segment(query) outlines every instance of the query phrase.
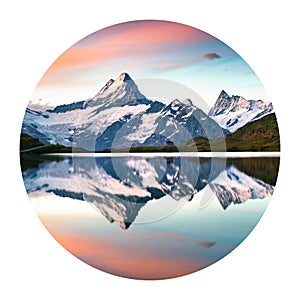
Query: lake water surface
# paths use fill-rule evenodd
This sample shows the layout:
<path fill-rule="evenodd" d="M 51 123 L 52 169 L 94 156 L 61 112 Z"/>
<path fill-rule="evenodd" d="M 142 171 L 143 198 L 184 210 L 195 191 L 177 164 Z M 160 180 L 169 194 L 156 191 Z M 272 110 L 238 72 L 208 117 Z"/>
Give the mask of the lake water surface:
<path fill-rule="evenodd" d="M 125 277 L 141 279 L 160 279 L 180 276 L 203 269 L 224 257 L 242 242 L 253 229 L 263 214 L 274 191 L 279 165 L 279 157 L 243 157 L 235 158 L 152 155 L 143 154 L 134 156 L 23 156 L 21 160 L 24 183 L 31 202 L 44 225 L 59 243 L 77 257 L 92 266 L 106 272 Z"/>

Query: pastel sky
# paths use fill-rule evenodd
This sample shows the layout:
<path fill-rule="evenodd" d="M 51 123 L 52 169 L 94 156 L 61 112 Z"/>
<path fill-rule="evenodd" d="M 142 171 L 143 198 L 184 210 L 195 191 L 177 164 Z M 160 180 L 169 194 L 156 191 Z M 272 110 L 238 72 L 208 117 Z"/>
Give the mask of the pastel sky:
<path fill-rule="evenodd" d="M 224 43 L 208 34 L 192 27 L 172 22 L 149 20 L 147 21 L 137 21 L 119 24 L 98 31 L 79 41 L 62 54 L 51 66 L 40 81 L 31 99 L 35 102 L 42 98 L 42 103 L 49 103 L 53 105 L 63 104 L 87 99 L 94 96 L 110 78 L 116 79 L 121 72 L 127 72 L 134 80 L 146 78 L 161 78 L 175 81 L 185 85 L 197 93 L 210 105 L 215 102 L 222 88 L 231 95 L 236 94 L 241 95 L 248 99 L 257 99 L 268 100 L 264 89 L 256 75 L 240 56 Z"/>

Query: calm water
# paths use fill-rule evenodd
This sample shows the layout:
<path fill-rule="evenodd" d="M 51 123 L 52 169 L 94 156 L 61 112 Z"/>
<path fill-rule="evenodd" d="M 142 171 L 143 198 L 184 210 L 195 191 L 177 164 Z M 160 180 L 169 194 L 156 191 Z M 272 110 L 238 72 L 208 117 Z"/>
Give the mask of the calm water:
<path fill-rule="evenodd" d="M 204 268 L 219 260 L 231 251 L 244 240 L 258 222 L 265 210 L 273 193 L 279 165 L 279 158 L 231 158 L 226 160 L 221 158 L 167 157 L 69 157 L 42 156 L 33 158 L 25 156 L 22 160 L 23 178 L 30 200 L 43 223 L 60 244 L 80 259 L 101 270 L 121 276 L 143 279 L 157 279 L 181 276 Z"/>

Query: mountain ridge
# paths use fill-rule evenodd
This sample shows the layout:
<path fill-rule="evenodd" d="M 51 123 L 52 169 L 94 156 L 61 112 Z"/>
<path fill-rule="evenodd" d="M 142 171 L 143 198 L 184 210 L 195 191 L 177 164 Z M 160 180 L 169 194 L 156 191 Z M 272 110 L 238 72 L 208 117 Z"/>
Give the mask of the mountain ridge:
<path fill-rule="evenodd" d="M 34 138 L 45 144 L 57 144 L 67 147 L 83 148 L 89 151 L 100 151 L 110 148 L 127 148 L 143 146 L 148 146 L 160 147 L 165 146 L 166 140 L 171 140 L 177 145 L 184 144 L 187 140 L 202 137 L 203 139 L 214 140 L 223 139 L 246 125 L 272 112 L 273 108 L 271 103 L 267 104 L 260 100 L 247 100 L 241 96 L 229 96 L 223 89 L 216 102 L 207 115 L 200 109 L 194 105 L 191 99 L 180 100 L 176 98 L 167 104 L 154 100 L 147 99 L 139 90 L 133 79 L 127 73 L 123 72 L 115 80 L 110 78 L 94 97 L 85 100 L 57 106 L 42 113 L 27 108 L 25 113 L 21 132 Z"/>
<path fill-rule="evenodd" d="M 166 140 L 174 139 L 177 144 L 184 142 L 187 137 L 206 136 L 212 139 L 224 136 L 224 131 L 215 121 L 210 118 L 200 109 L 193 105 L 189 98 L 182 101 L 176 99 L 167 105 L 160 102 L 147 99 L 139 90 L 132 78 L 125 71 L 115 80 L 110 79 L 93 98 L 86 100 L 58 106 L 51 110 L 46 111 L 43 115 L 37 112 L 33 113 L 26 110 L 23 122 L 22 133 L 27 134 L 45 143 L 62 145 L 68 147 L 74 147 L 83 148 L 90 151 L 100 151 L 104 149 L 113 147 L 144 146 L 164 146 Z"/>

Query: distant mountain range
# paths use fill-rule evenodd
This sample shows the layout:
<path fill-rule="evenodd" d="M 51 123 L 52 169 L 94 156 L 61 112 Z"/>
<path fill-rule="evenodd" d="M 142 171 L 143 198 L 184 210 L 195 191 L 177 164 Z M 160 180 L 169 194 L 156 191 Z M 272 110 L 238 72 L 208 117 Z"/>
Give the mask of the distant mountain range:
<path fill-rule="evenodd" d="M 176 99 L 168 104 L 147 99 L 139 90 L 132 78 L 126 73 L 122 73 L 116 80 L 110 79 L 99 91 L 95 96 L 87 100 L 58 106 L 44 112 L 40 112 L 27 108 L 25 114 L 22 127 L 22 134 L 35 139 L 44 144 L 57 144 L 62 146 L 80 148 L 90 151 L 101 151 L 112 148 L 117 149 L 145 147 L 162 147 L 166 145 L 166 141 L 171 140 L 176 146 L 183 145 L 187 146 L 195 151 L 200 150 L 195 143 L 188 142 L 198 138 L 210 141 L 221 140 L 225 136 L 234 139 L 232 134 L 243 128 L 246 132 L 250 128 L 245 125 L 261 120 L 263 126 L 264 117 L 273 112 L 272 103 L 266 103 L 261 100 L 247 100 L 240 96 L 230 96 L 223 90 L 208 115 L 195 106 L 190 99 L 180 100 Z M 270 130 L 278 133 L 277 121 L 274 115 Z M 260 136 L 260 143 L 265 144 L 265 137 L 269 135 L 266 133 Z M 279 147 L 265 149 L 264 151 L 278 151 Z M 257 133 L 248 131 L 248 138 L 254 135 L 258 137 Z M 247 132 L 239 135 L 243 135 L 243 142 L 247 142 Z M 249 151 L 242 149 L 235 145 L 236 151 Z M 279 146 L 279 134 L 274 135 Z"/>

